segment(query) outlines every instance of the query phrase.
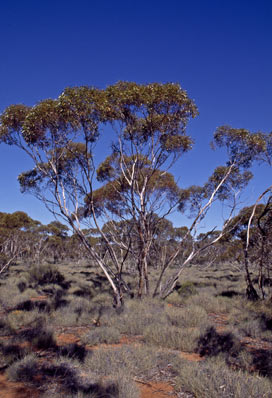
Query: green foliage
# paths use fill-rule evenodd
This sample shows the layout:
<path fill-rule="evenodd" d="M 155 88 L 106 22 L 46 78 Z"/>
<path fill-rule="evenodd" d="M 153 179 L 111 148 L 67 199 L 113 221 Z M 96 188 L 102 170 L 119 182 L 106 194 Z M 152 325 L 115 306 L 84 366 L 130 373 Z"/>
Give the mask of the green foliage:
<path fill-rule="evenodd" d="M 179 295 L 185 298 L 189 297 L 189 296 L 197 294 L 197 291 L 195 287 L 193 282 L 189 281 L 187 281 L 177 286 L 177 291 Z"/>
<path fill-rule="evenodd" d="M 176 381 L 181 390 L 185 390 L 191 392 L 197 398 L 227 398 L 231 397 L 240 398 L 269 398 L 272 386 L 270 381 L 266 378 L 248 374 L 248 373 L 240 371 L 235 371 L 230 369 L 222 358 L 214 358 L 198 363 L 184 362 L 182 366 L 178 369 L 178 374 Z"/>
<path fill-rule="evenodd" d="M 4 367 L 9 366 L 14 362 L 23 358 L 28 354 L 29 354 L 29 350 L 27 348 L 23 348 L 16 344 L 8 343 L 4 344 L 0 344 L 0 351 L 1 355 L 0 360 L 0 368 Z"/>
<path fill-rule="evenodd" d="M 201 356 L 215 356 L 221 353 L 227 353 L 227 354 L 235 357 L 243 349 L 237 337 L 230 332 L 218 333 L 213 326 L 207 329 L 199 338 L 198 343 L 197 352 L 199 352 Z"/>
<path fill-rule="evenodd" d="M 13 310 L 15 311 L 10 312 L 7 317 L 7 321 L 10 328 L 16 331 L 17 329 L 17 331 L 24 326 L 30 325 L 34 322 L 41 318 L 40 312 L 36 310 L 25 312 L 27 311 L 17 310 Z"/>
<path fill-rule="evenodd" d="M 120 333 L 124 333 L 130 335 L 140 335 L 144 333 L 145 328 L 151 324 L 156 325 L 159 327 L 163 324 L 167 324 L 167 320 L 166 313 L 162 310 L 164 310 L 164 304 L 156 300 L 146 300 L 142 301 L 138 300 L 127 300 L 124 307 L 123 311 L 119 314 L 117 313 L 113 316 L 108 319 L 104 319 L 102 316 L 102 321 L 109 325 L 118 329 Z"/>
<path fill-rule="evenodd" d="M 31 155 L 34 164 L 32 169 L 21 173 L 18 179 L 23 192 L 29 192 L 35 195 L 55 211 L 57 208 L 80 238 L 85 248 L 101 267 L 103 255 L 98 259 L 90 245 L 90 240 L 79 228 L 79 218 L 101 216 L 106 209 L 110 214 L 110 219 L 115 216 L 132 217 L 132 207 L 139 207 L 141 192 L 145 195 L 145 206 L 144 215 L 153 213 L 155 202 L 157 209 L 176 206 L 179 190 L 173 176 L 167 169 L 184 153 L 192 149 L 192 140 L 186 133 L 186 127 L 189 120 L 197 115 L 197 107 L 180 85 L 171 83 L 163 84 L 154 83 L 142 85 L 131 82 L 121 82 L 101 90 L 90 87 L 67 88 L 57 99 L 47 99 L 30 108 L 22 106 L 9 106 L 0 117 L 0 142 L 17 146 Z M 97 173 L 98 180 L 107 182 L 100 188 L 93 190 L 93 174 L 95 170 L 93 159 L 94 144 L 99 137 L 105 124 L 111 125 L 114 132 L 116 127 L 120 129 L 116 136 L 116 142 L 112 146 L 112 152 L 98 168 Z M 50 235 L 47 240 L 54 252 L 67 232 L 55 222 L 47 225 L 47 231 Z M 139 212 L 136 218 L 135 208 L 133 218 L 135 226 L 136 241 L 146 233 Z M 102 232 L 103 242 L 111 252 L 112 262 L 117 263 L 117 256 L 113 254 L 113 248 Z M 134 258 L 140 258 L 144 243 L 134 247 Z M 116 297 L 118 289 L 114 285 L 120 283 L 116 277 L 112 284 Z M 165 200 L 165 206 L 159 206 L 159 200 Z M 128 181 L 129 174 L 133 181 Z M 106 273 L 108 280 L 111 273 Z"/>
<path fill-rule="evenodd" d="M 25 212 L 20 211 L 16 211 L 16 212 L 9 214 L 11 213 L 0 213 L 0 228 L 6 229 L 9 230 L 16 230 L 27 229 L 38 224 L 39 224 L 39 222 L 31 219 Z"/>
<path fill-rule="evenodd" d="M 81 337 L 82 342 L 91 346 L 93 345 L 102 344 L 110 344 L 119 343 L 121 338 L 121 334 L 120 333 L 116 328 L 110 327 L 105 327 L 101 326 L 103 327 L 98 327 L 90 331 L 85 335 Z"/>
<path fill-rule="evenodd" d="M 144 336 L 144 341 L 148 344 L 150 344 L 177 350 L 191 352 L 195 350 L 200 333 L 199 329 L 191 328 L 180 328 L 175 326 L 163 325 L 158 326 L 152 325 L 146 327 L 143 334 Z"/>
<path fill-rule="evenodd" d="M 62 285 L 65 279 L 63 275 L 59 272 L 57 268 L 49 264 L 44 264 L 42 265 L 35 265 L 28 270 L 30 284 L 31 283 L 35 285 L 35 286 L 39 285 L 51 284 L 55 284 Z"/>
<path fill-rule="evenodd" d="M 217 297 L 213 296 L 209 291 L 212 289 L 210 287 L 205 293 L 204 290 L 202 294 L 189 297 L 186 302 L 186 305 L 190 306 L 191 305 L 197 305 L 205 309 L 205 311 L 213 313 L 229 313 L 233 305 L 231 299 L 224 297 Z"/>
<path fill-rule="evenodd" d="M 64 357 L 81 362 L 81 363 L 84 362 L 87 353 L 85 347 L 76 343 L 72 343 L 58 348 L 58 352 L 60 356 Z"/>
<path fill-rule="evenodd" d="M 154 366 L 158 370 L 161 366 L 162 362 L 164 362 L 162 354 L 158 350 L 157 348 L 149 347 L 145 345 L 137 347 L 136 346 L 122 345 L 123 346 L 113 348 L 97 349 L 87 355 L 85 362 L 85 369 L 98 375 L 108 376 L 117 374 L 121 372 L 125 372 L 129 376 L 150 378 L 154 370 Z"/>
<path fill-rule="evenodd" d="M 16 361 L 8 368 L 7 373 L 8 378 L 12 381 L 29 382 L 33 382 L 34 378 L 37 374 L 38 366 L 38 361 L 36 356 L 32 354 L 30 354 L 21 359 L 20 359 Z"/>
<path fill-rule="evenodd" d="M 171 306 L 166 309 L 167 318 L 172 325 L 177 326 L 183 328 L 191 328 L 198 327 L 203 328 L 208 322 L 208 316 L 206 311 L 202 306 L 192 304 L 185 307 L 178 308 Z"/>
<path fill-rule="evenodd" d="M 254 160 L 263 161 L 265 160 L 264 153 L 267 157 L 271 157 L 272 151 L 271 141 L 272 135 L 270 134 L 265 134 L 260 132 L 254 133 L 254 134 L 245 129 L 236 129 L 229 126 L 220 126 L 216 131 L 214 135 L 214 144 L 220 147 L 226 147 L 229 153 L 231 159 L 236 161 L 239 164 L 244 167 L 249 167 Z"/>

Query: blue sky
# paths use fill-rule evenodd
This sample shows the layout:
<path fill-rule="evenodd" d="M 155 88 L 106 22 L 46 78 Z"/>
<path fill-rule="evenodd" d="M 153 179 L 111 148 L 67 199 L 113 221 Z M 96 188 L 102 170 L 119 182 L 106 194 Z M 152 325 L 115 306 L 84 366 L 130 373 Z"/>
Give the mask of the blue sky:
<path fill-rule="evenodd" d="M 203 183 L 215 167 L 224 161 L 223 153 L 212 153 L 209 149 L 209 143 L 217 126 L 227 124 L 236 127 L 243 127 L 253 131 L 272 131 L 272 76 L 272 2 L 268 0 L 191 1 L 173 0 L 164 1 L 156 0 L 128 0 L 50 1 L 15 0 L 1 4 L 0 23 L 1 60 L 0 65 L 0 112 L 13 103 L 24 103 L 32 106 L 41 99 L 58 96 L 65 87 L 79 85 L 93 85 L 103 88 L 120 80 L 135 81 L 139 83 L 158 82 L 179 82 L 197 104 L 200 114 L 188 127 L 188 133 L 192 135 L 196 143 L 193 150 L 187 154 L 175 171 L 183 187 Z M 32 217 L 46 223 L 52 219 L 40 203 L 29 195 L 21 195 L 16 177 L 20 172 L 31 167 L 29 160 L 16 149 L 0 145 L 0 174 L 1 182 L 0 211 L 10 212 L 24 210 Z M 244 196 L 245 204 L 251 203 L 266 184 L 272 172 L 268 168 L 257 167 L 255 178 Z M 209 223 L 217 222 L 217 215 L 213 212 L 213 218 Z M 182 225 L 182 218 L 178 217 L 174 220 Z"/>

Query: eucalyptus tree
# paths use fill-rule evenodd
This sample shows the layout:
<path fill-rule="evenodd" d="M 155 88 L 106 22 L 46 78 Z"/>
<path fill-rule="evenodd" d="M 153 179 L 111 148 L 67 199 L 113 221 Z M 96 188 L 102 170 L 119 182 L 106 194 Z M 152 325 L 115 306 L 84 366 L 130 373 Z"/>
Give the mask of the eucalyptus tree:
<path fill-rule="evenodd" d="M 240 215 L 240 220 L 236 218 L 231 223 L 238 222 L 238 227 L 233 230 L 238 231 L 243 242 L 244 264 L 247 286 L 247 294 L 250 299 L 255 300 L 259 297 L 254 287 L 251 279 L 249 270 L 250 260 L 250 252 L 252 248 L 252 241 L 256 236 L 256 227 L 258 227 L 259 235 L 262 249 L 259 253 L 260 258 L 259 265 L 259 287 L 264 297 L 263 284 L 263 275 L 266 247 L 270 247 L 270 235 L 268 231 L 270 227 L 270 223 L 272 188 L 271 181 L 268 181 L 267 186 L 264 191 L 260 194 L 253 206 L 249 208 L 243 209 Z M 226 148 L 230 159 L 235 159 L 240 168 L 249 169 L 255 161 L 259 165 L 264 164 L 272 166 L 272 133 L 266 133 L 262 132 L 252 133 L 245 129 L 236 129 L 229 126 L 222 126 L 217 129 L 214 138 L 214 144 L 220 147 Z M 259 205 L 264 201 L 264 207 Z M 254 238 L 250 236 L 253 234 Z"/>
<path fill-rule="evenodd" d="M 239 156 L 230 156 L 228 165 L 217 168 L 203 187 L 192 186 L 188 189 L 180 189 L 171 173 L 172 167 L 182 155 L 192 149 L 193 141 L 186 133 L 187 122 L 198 114 L 196 105 L 179 85 L 170 83 L 141 85 L 134 83 L 120 82 L 103 90 L 90 87 L 67 88 L 57 99 L 47 99 L 32 107 L 21 105 L 11 105 L 2 113 L 0 121 L 0 142 L 19 147 L 33 160 L 33 168 L 18 177 L 22 192 L 32 192 L 58 218 L 65 220 L 91 257 L 104 273 L 112 287 L 117 306 L 121 305 L 123 293 L 129 289 L 123 277 L 124 264 L 129 257 L 134 259 L 138 272 L 138 296 L 149 293 L 149 269 L 148 260 L 151 248 L 157 233 L 158 225 L 155 214 L 162 220 L 175 209 L 194 214 L 192 224 L 177 243 L 174 251 L 167 253 L 162 264 L 157 284 L 153 293 L 166 298 L 174 288 L 184 267 L 200 252 L 194 243 L 185 259 L 167 280 L 165 275 L 183 250 L 189 237 L 194 234 L 215 200 L 227 201 L 234 200 L 228 219 L 235 207 L 235 194 L 250 180 L 251 174 L 240 169 L 242 165 Z M 109 152 L 100 165 L 95 165 L 97 141 L 110 130 Z M 101 238 L 100 249 L 104 246 L 106 250 L 97 250 L 97 243 L 93 244 L 89 234 L 90 229 L 98 231 Z M 218 145 L 227 145 L 228 141 L 217 135 L 215 139 Z M 223 230 L 209 245 L 218 241 L 223 236 Z M 255 143 L 250 156 L 255 156 L 254 148 Z"/>
<path fill-rule="evenodd" d="M 266 203 L 255 206 L 246 207 L 241 210 L 238 215 L 234 217 L 231 221 L 232 228 L 226 238 L 230 245 L 236 244 L 236 250 L 240 252 L 244 258 L 245 274 L 247 285 L 247 296 L 252 300 L 257 300 L 260 296 L 265 299 L 265 284 L 271 285 L 271 271 L 272 271 L 270 255 L 272 247 L 272 196 L 270 195 Z M 254 285 L 256 274 L 252 273 L 253 268 L 257 273 L 257 289 Z M 248 225 L 254 209 L 254 215 L 251 220 L 249 234 L 248 231 Z"/>
<path fill-rule="evenodd" d="M 34 256 L 34 240 L 41 223 L 31 218 L 25 212 L 19 211 L 12 213 L 8 213 L 0 212 L 0 274 L 2 274 L 15 259 L 19 257 L 24 257 L 29 258 Z"/>
<path fill-rule="evenodd" d="M 237 208 L 237 197 L 241 191 L 252 177 L 251 173 L 247 171 L 241 171 L 233 158 L 226 166 L 217 167 L 206 183 L 201 186 L 192 186 L 187 189 L 181 189 L 180 194 L 179 210 L 184 213 L 188 210 L 192 220 L 191 224 L 186 230 L 173 253 L 165 259 L 153 295 L 159 294 L 162 298 L 166 298 L 174 289 L 185 266 L 191 264 L 194 259 L 198 258 L 200 254 L 219 242 L 222 238 L 229 230 L 232 217 Z M 201 235 L 198 232 L 210 209 L 216 201 L 227 204 L 227 210 L 223 227 L 218 233 L 214 233 L 215 228 Z M 186 254 L 183 258 L 170 277 L 165 278 L 165 273 L 173 264 L 180 254 L 184 249 Z M 188 238 L 190 243 L 188 248 Z"/>
<path fill-rule="evenodd" d="M 188 120 L 197 114 L 196 106 L 178 84 L 155 84 L 139 85 L 135 83 L 121 82 L 104 90 L 87 87 L 68 88 L 55 100 L 51 99 L 45 100 L 32 107 L 21 105 L 12 105 L 5 110 L 1 116 L 0 141 L 20 148 L 33 159 L 34 166 L 32 170 L 22 173 L 18 178 L 23 192 L 30 192 L 43 201 L 46 207 L 58 217 L 64 218 L 79 237 L 92 258 L 104 272 L 113 289 L 117 305 L 121 303 L 122 289 L 125 285 L 122 280 L 121 267 L 114 248 L 103 231 L 99 220 L 102 216 L 99 206 L 101 197 L 100 192 L 94 189 L 94 177 L 96 168 L 94 162 L 94 152 L 95 144 L 105 124 L 110 125 L 116 133 L 116 142 L 113 146 L 111 156 L 98 168 L 98 177 L 101 181 L 110 180 L 110 185 L 103 187 L 117 197 L 120 190 L 118 184 L 123 183 L 121 191 L 129 204 L 122 211 L 123 201 L 117 209 L 110 208 L 109 204 L 103 203 L 103 208 L 108 210 L 112 218 L 118 216 L 127 217 L 126 212 L 137 221 L 139 240 L 139 295 L 147 288 L 146 271 L 146 257 L 150 243 L 145 231 L 149 213 L 158 209 L 162 205 L 161 195 L 171 203 L 171 184 L 176 191 L 174 180 L 166 172 L 183 153 L 191 149 L 192 141 L 185 131 Z M 113 264 L 111 268 L 90 244 L 83 232 L 82 225 L 85 221 L 98 228 L 109 250 Z M 112 183 L 111 172 L 117 173 Z M 115 161 L 116 167 L 112 166 Z"/>

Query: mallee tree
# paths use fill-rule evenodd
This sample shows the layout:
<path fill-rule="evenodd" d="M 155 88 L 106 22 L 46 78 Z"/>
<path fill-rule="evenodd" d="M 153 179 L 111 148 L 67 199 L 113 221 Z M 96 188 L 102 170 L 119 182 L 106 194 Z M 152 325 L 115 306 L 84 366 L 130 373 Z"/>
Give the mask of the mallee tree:
<path fill-rule="evenodd" d="M 151 251 L 154 255 L 154 241 L 158 235 L 162 220 L 175 210 L 194 212 L 192 224 L 178 242 L 174 251 L 163 257 L 161 272 L 153 295 L 159 294 L 164 297 L 171 293 L 180 275 L 183 266 L 189 263 L 198 252 L 193 243 L 184 261 L 169 279 L 164 280 L 165 274 L 196 230 L 215 200 L 233 201 L 230 216 L 235 206 L 234 196 L 247 182 L 251 176 L 247 171 L 240 170 L 239 155 L 231 156 L 227 165 L 218 167 L 203 187 L 180 188 L 171 172 L 173 166 L 185 152 L 191 150 L 194 141 L 185 133 L 188 121 L 197 115 L 196 105 L 178 84 L 160 84 L 156 83 L 141 85 L 134 83 L 120 82 L 103 90 L 90 87 L 67 88 L 58 98 L 45 100 L 32 107 L 21 105 L 11 105 L 2 113 L 0 121 L 0 142 L 19 147 L 33 160 L 33 169 L 24 172 L 18 177 L 22 191 L 34 194 L 56 217 L 65 221 L 79 238 L 91 258 L 105 274 L 112 288 L 117 306 L 121 305 L 124 292 L 131 293 L 123 275 L 127 260 L 133 257 L 138 275 L 138 296 L 150 295 L 149 274 Z M 97 140 L 111 128 L 108 152 L 100 165 L 95 164 Z M 89 238 L 89 230 L 97 231 L 106 250 L 98 250 Z M 226 144 L 222 134 L 217 133 L 216 141 L 218 145 Z M 214 239 L 218 241 L 225 230 Z M 252 149 L 250 156 L 255 156 Z"/>

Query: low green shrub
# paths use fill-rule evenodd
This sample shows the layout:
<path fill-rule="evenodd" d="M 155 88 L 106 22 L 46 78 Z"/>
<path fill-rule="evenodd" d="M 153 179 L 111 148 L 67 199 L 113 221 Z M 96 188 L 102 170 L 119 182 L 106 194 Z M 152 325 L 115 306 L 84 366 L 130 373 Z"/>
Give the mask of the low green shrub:
<path fill-rule="evenodd" d="M 23 358 L 16 361 L 12 363 L 12 364 L 7 370 L 7 374 L 8 378 L 12 381 L 32 382 L 37 374 L 38 368 L 38 362 L 37 357 L 33 354 L 29 354 Z"/>
<path fill-rule="evenodd" d="M 1 305 L 5 308 L 10 310 L 10 309 L 14 308 L 21 302 L 30 298 L 38 295 L 36 291 L 37 290 L 26 288 L 23 293 L 20 293 L 16 285 L 16 280 L 18 279 L 10 278 L 3 286 L 1 286 L 0 293 L 0 299 Z"/>
<path fill-rule="evenodd" d="M 253 356 L 252 365 L 253 369 L 260 374 L 260 375 L 270 377 L 268 378 L 272 379 L 272 350 L 259 349 L 252 351 L 252 358 Z"/>
<path fill-rule="evenodd" d="M 73 360 L 76 360 L 80 362 L 84 362 L 84 360 L 87 354 L 85 347 L 85 346 L 77 344 L 78 343 L 72 343 L 74 344 L 69 344 L 58 348 L 58 352 L 60 356 L 69 358 Z"/>
<path fill-rule="evenodd" d="M 64 298 L 67 302 L 67 305 L 57 309 L 52 313 L 51 320 L 54 325 L 62 326 L 93 325 L 93 320 L 100 318 L 101 314 L 101 307 L 91 301 L 84 298 L 75 298 L 69 295 Z"/>
<path fill-rule="evenodd" d="M 200 292 L 198 295 L 192 296 L 187 299 L 186 304 L 187 306 L 196 305 L 200 306 L 205 309 L 206 312 L 211 313 L 228 313 L 232 310 L 233 306 L 233 300 L 235 299 L 231 299 L 226 297 L 217 297 L 213 296 L 210 292 Z"/>
<path fill-rule="evenodd" d="M 144 340 L 146 343 L 168 348 L 183 351 L 193 352 L 195 350 L 198 338 L 200 337 L 200 331 L 195 328 L 179 328 L 175 326 L 164 325 L 159 328 L 151 325 L 144 330 Z"/>
<path fill-rule="evenodd" d="M 166 308 L 166 312 L 168 319 L 172 325 L 184 328 L 191 327 L 189 328 L 198 327 L 202 328 L 206 327 L 209 323 L 209 319 L 207 313 L 204 308 L 198 305 L 192 305 L 181 308 L 174 307 L 170 307 Z"/>
<path fill-rule="evenodd" d="M 25 328 L 16 333 L 16 339 L 22 341 L 27 341 L 33 346 L 38 349 L 51 349 L 56 350 L 56 343 L 53 330 L 45 325 L 44 320 L 41 318 L 33 324 L 33 327 Z"/>
<path fill-rule="evenodd" d="M 79 378 L 75 379 L 73 376 L 72 379 L 73 383 L 67 383 L 66 379 L 64 379 L 64 384 L 60 385 L 54 384 L 48 385 L 46 391 L 40 395 L 40 398 L 140 398 L 140 392 L 135 382 L 124 373 L 120 373 L 103 379 L 99 377 L 92 377 L 92 381 L 85 380 L 87 381 L 81 383 Z"/>
<path fill-rule="evenodd" d="M 39 312 L 39 311 L 35 309 L 35 310 L 31 311 L 27 311 L 17 310 L 10 312 L 7 317 L 7 322 L 10 328 L 15 331 L 23 327 L 28 327 L 28 326 L 33 324 L 43 318 Z"/>
<path fill-rule="evenodd" d="M 142 301 L 134 299 L 136 300 L 128 300 L 125 304 L 123 310 L 118 314 L 117 312 L 112 316 L 106 319 L 102 318 L 106 325 L 111 326 L 118 329 L 120 333 L 131 335 L 139 335 L 143 334 L 145 328 L 152 324 L 156 327 L 159 327 L 163 324 L 168 324 L 167 317 L 165 310 L 165 303 L 158 300 L 147 299 Z"/>
<path fill-rule="evenodd" d="M 212 325 L 200 336 L 197 343 L 197 347 L 196 351 L 202 356 L 215 356 L 221 353 L 227 353 L 228 355 L 237 356 L 242 349 L 242 346 L 238 338 L 230 332 L 218 333 Z"/>
<path fill-rule="evenodd" d="M 171 305 L 178 306 L 180 306 L 184 304 L 184 297 L 181 296 L 177 291 L 173 291 L 165 300 L 165 302 Z"/>
<path fill-rule="evenodd" d="M 54 337 L 54 331 L 46 328 L 42 328 L 42 329 L 36 331 L 38 332 L 36 336 L 31 340 L 31 344 L 37 348 L 38 349 L 56 349 L 56 341 Z"/>
<path fill-rule="evenodd" d="M 190 296 L 194 295 L 198 293 L 196 288 L 194 282 L 190 281 L 187 281 L 183 283 L 178 285 L 176 290 L 181 297 L 186 298 Z"/>
<path fill-rule="evenodd" d="M 182 391 L 184 390 L 193 394 L 195 398 L 250 398 L 271 398 L 272 385 L 270 381 L 266 378 L 261 377 L 257 375 L 255 376 L 242 371 L 235 371 L 230 369 L 222 358 L 217 357 L 196 363 L 192 363 L 188 361 L 184 362 L 182 366 L 177 370 L 178 374 L 176 378 L 177 388 Z"/>
<path fill-rule="evenodd" d="M 28 353 L 29 355 L 29 351 L 27 348 L 23 348 L 19 345 L 17 344 L 8 343 L 6 344 L 0 344 L 0 367 L 5 368 L 3 367 L 9 366 L 14 362 L 25 357 Z"/>
<path fill-rule="evenodd" d="M 101 344 L 103 343 L 108 344 L 112 344 L 117 343 L 120 341 L 121 335 L 119 331 L 115 328 L 111 327 L 98 327 L 92 330 L 91 330 L 81 338 L 81 340 L 84 344 L 93 345 Z"/>
<path fill-rule="evenodd" d="M 18 281 L 16 285 L 20 293 L 23 293 L 25 291 L 28 286 L 28 282 L 26 278 L 22 277 L 21 277 Z"/>
<path fill-rule="evenodd" d="M 234 308 L 231 313 L 229 318 L 229 322 L 235 327 L 242 336 L 248 336 L 254 338 L 260 338 L 268 341 L 272 341 L 272 322 L 269 316 L 264 313 L 260 312 L 258 308 L 257 312 L 253 310 L 253 306 L 246 305 L 242 308 Z"/>
<path fill-rule="evenodd" d="M 62 286 L 66 285 L 65 284 L 65 279 L 63 275 L 58 271 L 57 267 L 54 266 L 50 264 L 44 264 L 40 265 L 35 265 L 31 267 L 28 271 L 29 278 L 29 282 L 32 284 L 40 286 L 48 284 L 56 284 Z"/>
<path fill-rule="evenodd" d="M 0 336 L 6 336 L 11 334 L 12 333 L 12 329 L 11 329 L 10 325 L 6 316 L 5 316 L 1 319 L 0 320 Z"/>
<path fill-rule="evenodd" d="M 76 313 L 72 312 L 68 305 L 67 306 L 52 312 L 50 320 L 52 325 L 55 326 L 61 326 L 65 327 L 72 326 L 77 326 L 79 321 L 79 317 Z"/>
<path fill-rule="evenodd" d="M 137 385 L 131 378 L 127 376 L 125 372 L 121 373 L 120 371 L 117 375 L 109 377 L 111 378 L 105 382 L 111 384 L 116 387 L 115 388 L 115 392 L 113 391 L 109 396 L 113 398 L 140 398 L 140 393 L 139 389 Z M 99 398 L 103 398 L 103 395 L 100 395 Z"/>
<path fill-rule="evenodd" d="M 156 373 L 158 370 L 158 361 L 157 361 L 159 353 L 157 348 L 147 347 L 146 345 L 138 346 L 123 345 L 119 347 L 100 349 L 94 350 L 87 355 L 84 365 L 85 370 L 99 376 L 104 376 L 115 375 L 121 372 L 131 376 L 150 378 L 155 369 Z"/>

